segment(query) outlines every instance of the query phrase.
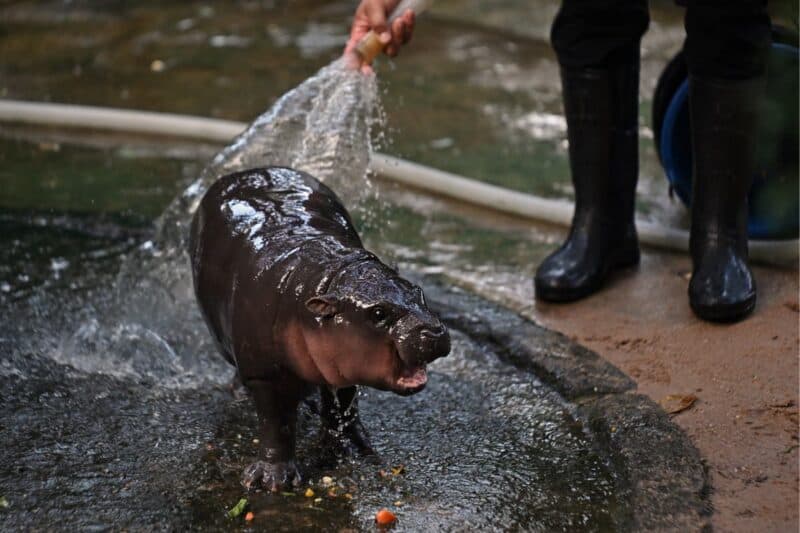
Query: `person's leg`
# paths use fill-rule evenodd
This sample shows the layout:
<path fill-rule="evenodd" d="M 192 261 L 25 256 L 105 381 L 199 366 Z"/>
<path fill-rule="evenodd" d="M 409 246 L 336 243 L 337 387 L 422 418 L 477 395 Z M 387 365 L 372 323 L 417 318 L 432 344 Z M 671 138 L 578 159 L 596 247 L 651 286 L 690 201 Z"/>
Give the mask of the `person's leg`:
<path fill-rule="evenodd" d="M 561 68 L 562 90 L 568 129 L 570 167 L 575 194 L 575 209 L 569 237 L 561 247 L 542 262 L 534 279 L 537 298 L 550 301 L 570 301 L 581 298 L 597 290 L 611 270 L 638 263 L 639 251 L 634 222 L 635 189 L 638 176 L 638 95 L 640 40 L 649 23 L 647 0 L 564 0 L 552 27 L 552 40 Z"/>
<path fill-rule="evenodd" d="M 728 321 L 738 320 L 752 311 L 756 300 L 756 286 L 748 262 L 747 235 L 747 197 L 755 170 L 755 153 L 759 105 L 762 100 L 767 57 L 771 38 L 770 23 L 765 1 L 693 0 L 687 6 L 686 21 L 687 38 L 685 49 L 689 73 L 693 160 L 692 220 L 690 246 L 693 263 L 693 274 L 688 290 L 691 307 L 698 316 L 707 320 Z"/>

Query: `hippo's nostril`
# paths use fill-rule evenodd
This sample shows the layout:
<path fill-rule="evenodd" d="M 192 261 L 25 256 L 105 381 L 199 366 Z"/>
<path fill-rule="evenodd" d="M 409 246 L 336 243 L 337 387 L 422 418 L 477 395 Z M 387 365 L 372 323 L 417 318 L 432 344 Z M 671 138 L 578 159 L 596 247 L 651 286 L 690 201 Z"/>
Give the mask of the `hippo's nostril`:
<path fill-rule="evenodd" d="M 428 339 L 435 340 L 442 336 L 444 332 L 443 328 L 441 326 L 437 326 L 432 328 L 425 328 L 420 331 L 421 337 Z"/>

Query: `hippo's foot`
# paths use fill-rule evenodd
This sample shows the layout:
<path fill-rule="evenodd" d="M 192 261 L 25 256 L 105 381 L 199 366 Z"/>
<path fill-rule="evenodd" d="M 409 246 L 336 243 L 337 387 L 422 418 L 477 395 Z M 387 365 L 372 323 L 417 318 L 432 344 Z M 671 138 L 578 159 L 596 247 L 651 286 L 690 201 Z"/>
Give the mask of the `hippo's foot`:
<path fill-rule="evenodd" d="M 249 490 L 262 489 L 273 492 L 279 492 L 283 490 L 290 490 L 300 486 L 302 479 L 294 461 L 290 460 L 288 461 L 274 462 L 258 461 L 246 467 L 242 477 L 242 485 Z"/>
<path fill-rule="evenodd" d="M 358 411 L 357 388 L 353 386 L 336 389 L 325 387 L 320 387 L 320 414 L 322 421 L 321 445 L 327 450 L 340 457 L 352 457 L 377 456 L 371 444 L 368 434 L 360 420 Z"/>
<path fill-rule="evenodd" d="M 355 420 L 343 428 L 322 428 L 321 443 L 325 450 L 329 450 L 338 456 L 342 457 L 358 457 L 375 456 L 377 455 L 371 444 L 368 434 L 360 421 Z"/>

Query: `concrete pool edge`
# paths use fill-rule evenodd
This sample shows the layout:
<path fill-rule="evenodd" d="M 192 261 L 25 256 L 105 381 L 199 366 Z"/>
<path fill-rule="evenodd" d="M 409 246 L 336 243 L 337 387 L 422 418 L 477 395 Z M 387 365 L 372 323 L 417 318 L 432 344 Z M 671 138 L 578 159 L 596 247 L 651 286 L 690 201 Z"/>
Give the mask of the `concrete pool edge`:
<path fill-rule="evenodd" d="M 710 489 L 706 467 L 698 451 L 687 436 L 654 401 L 635 391 L 636 383 L 596 353 L 576 343 L 560 333 L 544 328 L 508 309 L 460 288 L 444 284 L 437 277 L 410 276 L 421 284 L 431 305 L 447 324 L 465 333 L 475 340 L 490 345 L 503 361 L 530 372 L 557 391 L 569 403 L 575 406 L 577 417 L 595 438 L 620 480 L 618 491 L 630 506 L 630 511 L 621 518 L 620 529 L 633 531 L 652 530 L 709 531 L 712 511 L 709 497 Z"/>

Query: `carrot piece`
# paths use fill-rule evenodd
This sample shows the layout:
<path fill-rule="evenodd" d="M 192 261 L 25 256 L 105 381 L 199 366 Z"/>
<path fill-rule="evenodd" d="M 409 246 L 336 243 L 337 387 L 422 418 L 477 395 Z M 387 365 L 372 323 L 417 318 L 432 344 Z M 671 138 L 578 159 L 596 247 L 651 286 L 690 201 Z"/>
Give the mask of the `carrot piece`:
<path fill-rule="evenodd" d="M 375 519 L 376 523 L 381 526 L 384 526 L 392 524 L 397 521 L 396 515 L 387 509 L 384 508 L 377 512 Z"/>

